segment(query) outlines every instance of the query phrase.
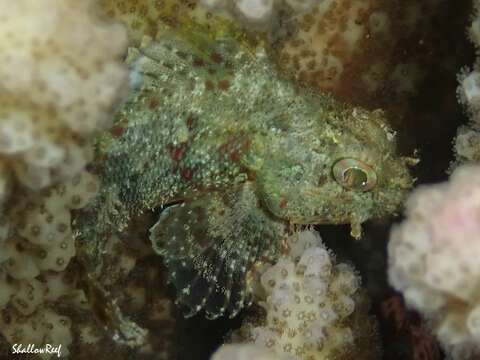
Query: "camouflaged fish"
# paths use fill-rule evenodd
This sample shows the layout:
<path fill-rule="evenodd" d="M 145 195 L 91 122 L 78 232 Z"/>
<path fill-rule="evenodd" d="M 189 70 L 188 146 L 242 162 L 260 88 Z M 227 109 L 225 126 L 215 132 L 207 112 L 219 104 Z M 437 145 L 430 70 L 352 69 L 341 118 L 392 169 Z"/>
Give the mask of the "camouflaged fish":
<path fill-rule="evenodd" d="M 329 95 L 313 93 L 297 87 L 278 74 L 261 49 L 253 50 L 229 39 L 213 41 L 197 34 L 188 38 L 167 34 L 157 41 L 130 51 L 129 58 L 133 79 L 139 83 L 118 116 L 116 126 L 100 142 L 103 189 L 79 225 L 83 238 L 90 240 L 121 232 L 131 220 L 147 210 L 165 208 L 151 232 L 153 247 L 163 258 L 177 292 L 177 303 L 185 307 L 189 316 L 205 309 L 207 317 L 213 318 L 226 314 L 233 316 L 251 301 L 247 274 L 257 261 L 274 259 L 278 254 L 286 229 L 293 224 L 351 224 L 353 237 L 360 237 L 360 224 L 368 219 L 380 218 L 397 210 L 412 182 L 407 169 L 408 159 L 396 156 L 394 136 L 380 110 L 371 112 L 337 103 Z"/>

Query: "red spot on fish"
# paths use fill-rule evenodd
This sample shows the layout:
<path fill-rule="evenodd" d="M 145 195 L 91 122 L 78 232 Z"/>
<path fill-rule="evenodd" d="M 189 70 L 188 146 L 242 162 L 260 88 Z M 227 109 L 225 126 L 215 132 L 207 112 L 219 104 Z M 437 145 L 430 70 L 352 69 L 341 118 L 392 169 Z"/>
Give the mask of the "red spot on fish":
<path fill-rule="evenodd" d="M 211 54 L 210 57 L 211 60 L 216 63 L 219 64 L 223 61 L 223 58 L 221 54 L 215 52 Z"/>
<path fill-rule="evenodd" d="M 203 60 L 199 58 L 195 58 L 193 61 L 193 65 L 197 67 L 202 66 L 206 65 L 205 64 Z"/>
<path fill-rule="evenodd" d="M 193 115 L 189 115 L 187 119 L 186 118 L 186 123 L 187 127 L 189 130 L 189 131 L 193 130 L 194 125 L 195 121 L 195 119 Z"/>
<path fill-rule="evenodd" d="M 206 90 L 212 91 L 213 89 L 214 91 L 215 86 L 213 82 L 209 80 L 206 80 L 205 82 L 205 86 Z"/>
<path fill-rule="evenodd" d="M 174 147 L 172 146 L 168 149 L 170 156 L 173 161 L 179 161 L 182 157 L 187 149 L 187 144 L 185 143 L 182 144 Z"/>
<path fill-rule="evenodd" d="M 156 109 L 158 107 L 159 103 L 159 102 L 158 98 L 154 97 L 153 97 L 149 99 L 148 103 L 148 107 L 152 110 Z"/>
<path fill-rule="evenodd" d="M 229 81 L 224 79 L 225 80 L 220 80 L 218 83 L 218 87 L 219 89 L 224 91 L 228 90 L 228 89 L 230 85 Z"/>
<path fill-rule="evenodd" d="M 191 180 L 193 175 L 193 171 L 192 170 L 187 168 L 182 168 L 180 172 L 180 175 L 183 180 L 187 181 Z"/>
<path fill-rule="evenodd" d="M 232 151 L 229 155 L 229 159 L 234 162 L 239 162 L 241 157 L 239 152 L 237 151 Z"/>
<path fill-rule="evenodd" d="M 125 118 L 120 119 L 116 124 L 111 127 L 109 131 L 114 138 L 118 138 L 122 136 L 125 131 L 126 127 L 128 123 L 128 119 L 124 117 Z"/>
<path fill-rule="evenodd" d="M 118 138 L 122 136 L 125 130 L 125 128 L 119 125 L 114 125 L 110 130 L 111 135 L 115 138 Z"/>
<path fill-rule="evenodd" d="M 221 144 L 218 150 L 221 155 L 224 156 L 233 162 L 240 162 L 243 154 L 247 152 L 250 146 L 250 140 L 244 136 L 230 136 L 226 143 Z"/>
<path fill-rule="evenodd" d="M 284 209 L 286 207 L 287 203 L 286 199 L 283 197 L 281 197 L 279 201 L 279 207 L 280 209 Z"/>

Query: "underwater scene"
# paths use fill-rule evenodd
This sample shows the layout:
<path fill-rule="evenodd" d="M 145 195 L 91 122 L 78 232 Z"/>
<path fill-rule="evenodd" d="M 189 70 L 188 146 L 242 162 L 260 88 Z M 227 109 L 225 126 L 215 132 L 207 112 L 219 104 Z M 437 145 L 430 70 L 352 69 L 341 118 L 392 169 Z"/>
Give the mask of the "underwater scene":
<path fill-rule="evenodd" d="M 20 359 L 129 360 L 480 360 L 480 29 L 480 0 L 0 0 L 0 360 Z"/>

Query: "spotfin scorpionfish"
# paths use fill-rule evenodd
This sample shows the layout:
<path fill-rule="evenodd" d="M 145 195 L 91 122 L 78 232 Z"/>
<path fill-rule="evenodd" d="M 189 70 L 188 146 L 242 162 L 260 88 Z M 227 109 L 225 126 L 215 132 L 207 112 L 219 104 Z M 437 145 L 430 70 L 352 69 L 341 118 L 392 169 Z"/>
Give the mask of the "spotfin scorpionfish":
<path fill-rule="evenodd" d="M 129 221 L 152 209 L 164 209 L 150 232 L 153 249 L 162 256 L 177 294 L 177 303 L 187 309 L 186 317 L 204 310 L 209 319 L 224 315 L 234 316 L 250 302 L 251 292 L 247 274 L 259 260 L 273 260 L 279 255 L 283 237 L 292 225 L 325 224 L 351 224 L 353 237 L 360 237 L 362 222 L 395 213 L 413 182 L 408 171 L 408 159 L 395 155 L 395 135 L 388 127 L 381 111 L 371 112 L 339 103 L 329 96 L 299 88 L 282 77 L 269 62 L 264 50 L 250 48 L 228 39 L 214 41 L 200 35 L 181 36 L 168 33 L 157 40 L 130 51 L 129 58 L 133 78 L 141 79 L 119 114 L 115 127 L 99 141 L 103 189 L 88 210 L 89 219 L 80 221 L 81 234 L 88 239 L 121 232 Z"/>

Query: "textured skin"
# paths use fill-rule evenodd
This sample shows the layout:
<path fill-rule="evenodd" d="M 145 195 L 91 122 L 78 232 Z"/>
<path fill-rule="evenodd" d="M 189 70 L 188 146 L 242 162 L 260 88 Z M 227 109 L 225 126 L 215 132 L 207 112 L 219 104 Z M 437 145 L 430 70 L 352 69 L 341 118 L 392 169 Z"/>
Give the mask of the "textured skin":
<path fill-rule="evenodd" d="M 79 220 L 79 229 L 83 238 L 99 243 L 100 238 L 123 229 L 131 218 L 149 209 L 161 208 L 172 203 L 182 203 L 165 210 L 151 233 L 154 249 L 164 257 L 172 281 L 178 290 L 177 301 L 190 309 L 190 315 L 204 308 L 208 316 L 214 317 L 227 313 L 233 316 L 249 301 L 248 272 L 256 261 L 273 258 L 278 254 L 285 230 L 291 224 L 352 223 L 352 235 L 360 236 L 360 224 L 368 219 L 382 217 L 397 210 L 412 182 L 404 159 L 395 155 L 394 135 L 388 128 L 380 111 L 370 112 L 340 104 L 327 95 L 310 93 L 284 80 L 267 60 L 265 54 L 228 40 L 213 41 L 208 38 L 190 34 L 187 39 L 166 33 L 160 40 L 130 51 L 129 57 L 133 79 L 140 75 L 141 81 L 120 113 L 115 128 L 101 139 L 99 153 L 104 189 L 91 207 Z M 332 176 L 332 165 L 344 158 L 357 159 L 376 174 L 376 185 L 368 191 L 350 189 Z"/>

